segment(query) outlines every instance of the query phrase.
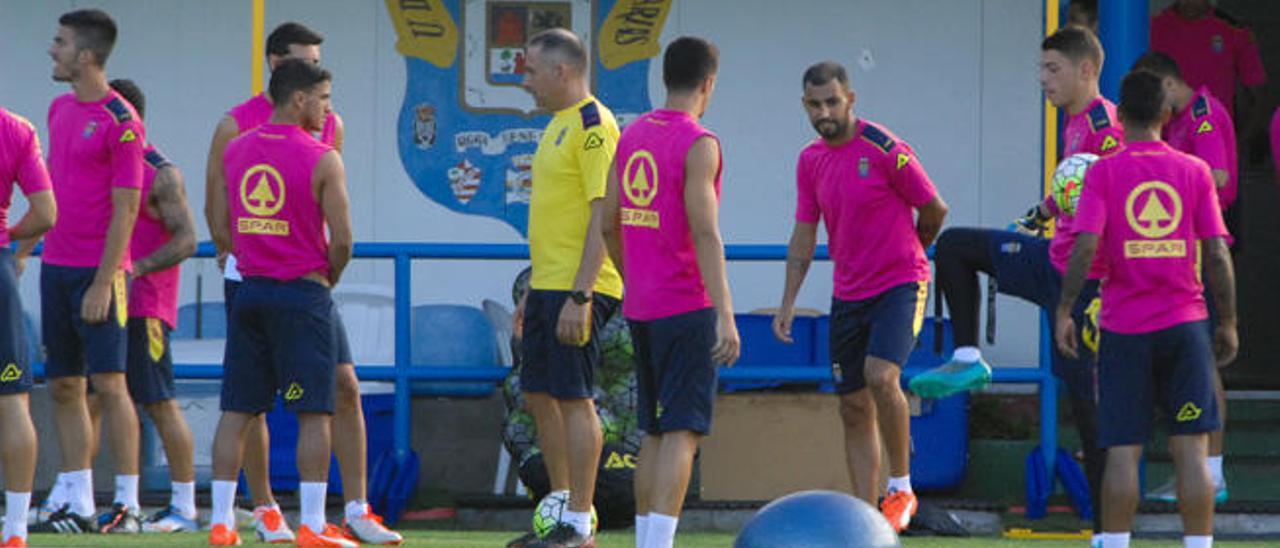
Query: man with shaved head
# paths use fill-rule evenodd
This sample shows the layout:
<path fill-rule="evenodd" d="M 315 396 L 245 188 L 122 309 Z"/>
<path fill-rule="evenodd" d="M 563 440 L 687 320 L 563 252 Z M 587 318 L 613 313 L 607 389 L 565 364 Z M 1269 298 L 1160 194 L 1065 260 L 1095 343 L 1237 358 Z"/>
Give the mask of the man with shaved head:
<path fill-rule="evenodd" d="M 570 503 L 559 524 L 537 545 L 574 547 L 595 545 L 590 515 L 602 438 L 593 400 L 593 372 L 601 360 L 601 344 L 597 335 L 618 308 L 623 282 L 616 267 L 608 260 L 599 225 L 608 172 L 620 133 L 612 113 L 589 92 L 587 50 L 580 38 L 565 29 L 549 29 L 533 36 L 527 46 L 523 86 L 533 95 L 539 107 L 553 113 L 534 156 L 528 232 L 532 266 L 531 289 L 518 305 L 515 317 L 517 333 L 522 337 L 524 358 L 520 382 L 537 425 L 538 439 L 553 491 L 568 491 Z M 526 534 L 511 545 L 523 546 L 536 539 Z"/>

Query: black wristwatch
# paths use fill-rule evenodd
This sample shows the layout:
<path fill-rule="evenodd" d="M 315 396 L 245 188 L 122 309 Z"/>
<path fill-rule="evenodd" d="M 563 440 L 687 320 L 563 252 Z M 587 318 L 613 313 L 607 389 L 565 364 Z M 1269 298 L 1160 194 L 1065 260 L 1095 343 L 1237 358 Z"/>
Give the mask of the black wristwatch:
<path fill-rule="evenodd" d="M 575 304 L 582 305 L 587 304 L 591 299 L 590 293 L 576 290 L 569 293 L 569 295 Z"/>

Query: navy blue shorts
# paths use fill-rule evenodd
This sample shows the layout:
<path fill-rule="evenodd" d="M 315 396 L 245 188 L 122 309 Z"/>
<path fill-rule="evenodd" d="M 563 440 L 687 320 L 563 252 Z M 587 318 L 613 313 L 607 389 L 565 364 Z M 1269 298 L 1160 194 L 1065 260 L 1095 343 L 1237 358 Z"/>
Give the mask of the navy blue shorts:
<path fill-rule="evenodd" d="M 705 435 L 710 433 L 718 375 L 716 366 L 712 361 L 712 350 L 716 342 L 716 318 L 714 309 L 708 308 L 650 321 L 628 320 L 635 352 L 637 383 L 637 412 L 639 429 L 649 434 L 656 435 L 679 431 L 690 431 Z"/>
<path fill-rule="evenodd" d="M 1035 304 L 1049 312 L 1051 333 L 1055 333 L 1053 322 L 1062 287 L 1062 275 L 1053 265 L 1049 257 L 1050 240 L 1006 230 L 988 230 L 989 253 L 996 270 L 997 288 L 999 292 L 1017 297 Z M 1064 382 L 1071 397 L 1080 400 L 1094 400 L 1096 392 L 1096 356 L 1099 340 L 1099 331 L 1097 327 L 1097 314 L 1100 306 L 1098 280 L 1087 280 L 1073 308 L 1072 317 L 1080 331 L 1081 342 L 1079 356 L 1073 359 L 1061 354 L 1053 343 L 1052 360 L 1053 372 Z"/>
<path fill-rule="evenodd" d="M 248 278 L 236 289 L 228 325 L 228 336 L 221 397 L 221 410 L 258 414 L 273 408 L 277 391 L 283 395 L 285 409 L 294 412 L 332 413 L 335 388 L 336 346 L 333 327 L 333 305 L 328 288 L 318 283 L 306 280 L 279 281 L 263 278 Z"/>
<path fill-rule="evenodd" d="M 865 361 L 870 356 L 888 361 L 901 367 L 912 351 L 923 320 L 928 290 L 927 282 L 909 282 L 889 289 L 873 297 L 856 301 L 832 300 L 830 319 L 830 348 L 833 377 L 836 383 L 836 391 L 842 395 L 866 388 Z"/>
<path fill-rule="evenodd" d="M 1202 320 L 1180 324 L 1152 333 L 1129 335 L 1103 331 L 1099 359 L 1099 442 L 1102 447 L 1144 444 L 1149 438 L 1153 424 L 1153 408 L 1158 408 L 1168 422 L 1170 435 L 1185 435 L 1209 432 L 1221 428 L 1214 392 L 1213 371 L 1215 367 L 1207 322 Z"/>
<path fill-rule="evenodd" d="M 175 398 L 175 390 L 172 354 L 170 346 L 170 328 L 159 318 L 135 318 L 128 319 L 127 385 L 131 398 L 137 404 L 146 406 Z"/>
<path fill-rule="evenodd" d="M 523 358 L 520 374 L 522 391 L 547 393 L 558 399 L 579 399 L 593 397 L 594 370 L 601 364 L 602 348 L 598 335 L 618 308 L 619 300 L 597 292 L 593 294 L 590 338 L 585 346 L 561 345 L 556 336 L 556 329 L 563 304 L 569 297 L 569 291 L 530 290 L 525 306 L 522 345 Z"/>
<path fill-rule="evenodd" d="M 27 355 L 27 334 L 19 292 L 13 252 L 7 247 L 0 247 L 0 395 L 26 393 L 30 391 L 32 384 L 32 377 L 29 366 L 31 357 Z"/>
<path fill-rule="evenodd" d="M 126 369 L 127 335 L 127 309 L 126 276 L 122 270 L 114 277 L 107 321 L 96 324 L 85 323 L 80 314 L 84 295 L 92 283 L 97 269 L 92 267 L 69 267 L 44 263 L 41 268 L 40 290 L 41 294 L 43 343 L 46 349 L 46 376 L 50 378 L 106 373 L 123 373 Z"/>
<path fill-rule="evenodd" d="M 345 325 L 335 303 L 333 310 L 333 317 L 334 335 L 337 347 L 338 365 L 353 364 L 354 362 Z M 227 319 L 231 317 L 231 311 L 236 291 L 242 282 L 228 279 L 224 279 L 224 301 Z"/>

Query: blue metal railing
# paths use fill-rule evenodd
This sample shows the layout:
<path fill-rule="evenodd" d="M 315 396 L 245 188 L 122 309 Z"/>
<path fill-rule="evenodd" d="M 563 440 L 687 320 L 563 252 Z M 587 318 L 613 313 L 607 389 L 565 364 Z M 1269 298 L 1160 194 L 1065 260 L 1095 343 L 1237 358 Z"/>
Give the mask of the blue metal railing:
<path fill-rule="evenodd" d="M 412 364 L 410 349 L 412 288 L 411 265 L 414 260 L 529 260 L 528 246 L 523 244 L 395 243 L 357 243 L 353 251 L 356 259 L 389 259 L 394 261 L 395 307 L 395 367 L 375 366 L 356 366 L 356 374 L 362 380 L 395 381 L 395 399 L 393 425 L 394 449 L 399 458 L 407 457 L 410 451 L 411 431 L 410 381 L 417 380 L 443 382 L 501 381 L 509 373 L 509 366 L 473 367 L 428 366 Z M 1056 416 L 1057 400 L 1056 380 L 1051 371 L 1052 338 L 1049 332 L 1047 315 L 1041 313 L 1040 366 L 1033 368 L 996 368 L 993 373 L 993 382 L 1038 384 L 1040 391 L 1041 446 L 1049 470 L 1053 470 L 1057 432 Z M 770 382 L 830 382 L 830 369 L 815 367 L 738 366 L 720 369 L 720 378 L 727 381 Z M 731 261 L 785 261 L 787 249 L 784 245 L 738 244 L 726 246 L 726 258 Z M 175 377 L 190 379 L 220 379 L 222 374 L 221 364 L 174 364 Z M 198 247 L 195 257 L 212 258 L 217 254 L 211 242 L 203 242 Z M 827 246 L 819 245 L 814 256 L 818 260 L 829 260 Z M 43 377 L 43 364 L 34 364 L 33 373 Z"/>

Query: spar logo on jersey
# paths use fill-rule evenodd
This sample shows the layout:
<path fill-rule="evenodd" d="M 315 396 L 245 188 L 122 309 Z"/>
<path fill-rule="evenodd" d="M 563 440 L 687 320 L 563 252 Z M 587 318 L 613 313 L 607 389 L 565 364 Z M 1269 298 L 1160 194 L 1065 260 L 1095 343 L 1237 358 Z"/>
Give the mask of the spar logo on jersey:
<path fill-rule="evenodd" d="M 238 193 L 242 206 L 252 216 L 237 218 L 236 229 L 239 233 L 279 236 L 287 236 L 289 232 L 289 221 L 271 218 L 283 208 L 286 198 L 286 191 L 282 175 L 269 164 L 256 164 L 246 171 L 239 183 Z"/>
<path fill-rule="evenodd" d="M 621 207 L 621 222 L 625 225 L 657 229 L 660 225 L 660 213 L 648 208 L 657 195 L 659 183 L 657 164 L 652 154 L 646 150 L 638 150 L 628 158 L 623 170 L 622 188 L 630 204 L 637 207 Z"/>
<path fill-rule="evenodd" d="M 291 402 L 301 400 L 304 394 L 304 389 L 296 382 L 292 382 L 284 394 L 284 399 Z"/>
<path fill-rule="evenodd" d="M 1128 196 L 1125 203 L 1125 215 L 1130 228 L 1144 239 L 1138 240 L 1125 240 L 1124 245 L 1124 258 L 1162 258 L 1185 257 L 1187 253 L 1187 242 L 1183 239 L 1162 239 L 1173 233 L 1180 225 L 1183 214 L 1183 204 L 1177 191 L 1169 184 L 1159 181 L 1150 181 L 1138 185 Z"/>
<path fill-rule="evenodd" d="M 652 108 L 648 86 L 636 83 L 650 81 L 651 60 L 661 52 L 659 39 L 675 0 L 384 0 L 396 36 L 395 50 L 403 56 L 407 73 L 405 93 L 397 124 L 397 143 L 404 170 L 423 195 L 457 213 L 496 218 L 525 236 L 532 191 L 531 162 L 552 113 L 539 109 L 532 96 L 521 85 L 527 66 L 526 42 L 536 33 L 551 28 L 567 28 L 582 38 L 592 54 L 586 76 L 594 96 L 602 98 L 621 126 Z M 547 136 L 546 145 L 574 147 L 573 153 L 601 153 L 609 145 L 603 133 L 587 133 L 579 143 L 569 127 L 564 127 Z M 460 185 L 448 173 L 459 166 L 469 166 L 467 174 L 477 176 Z"/>

